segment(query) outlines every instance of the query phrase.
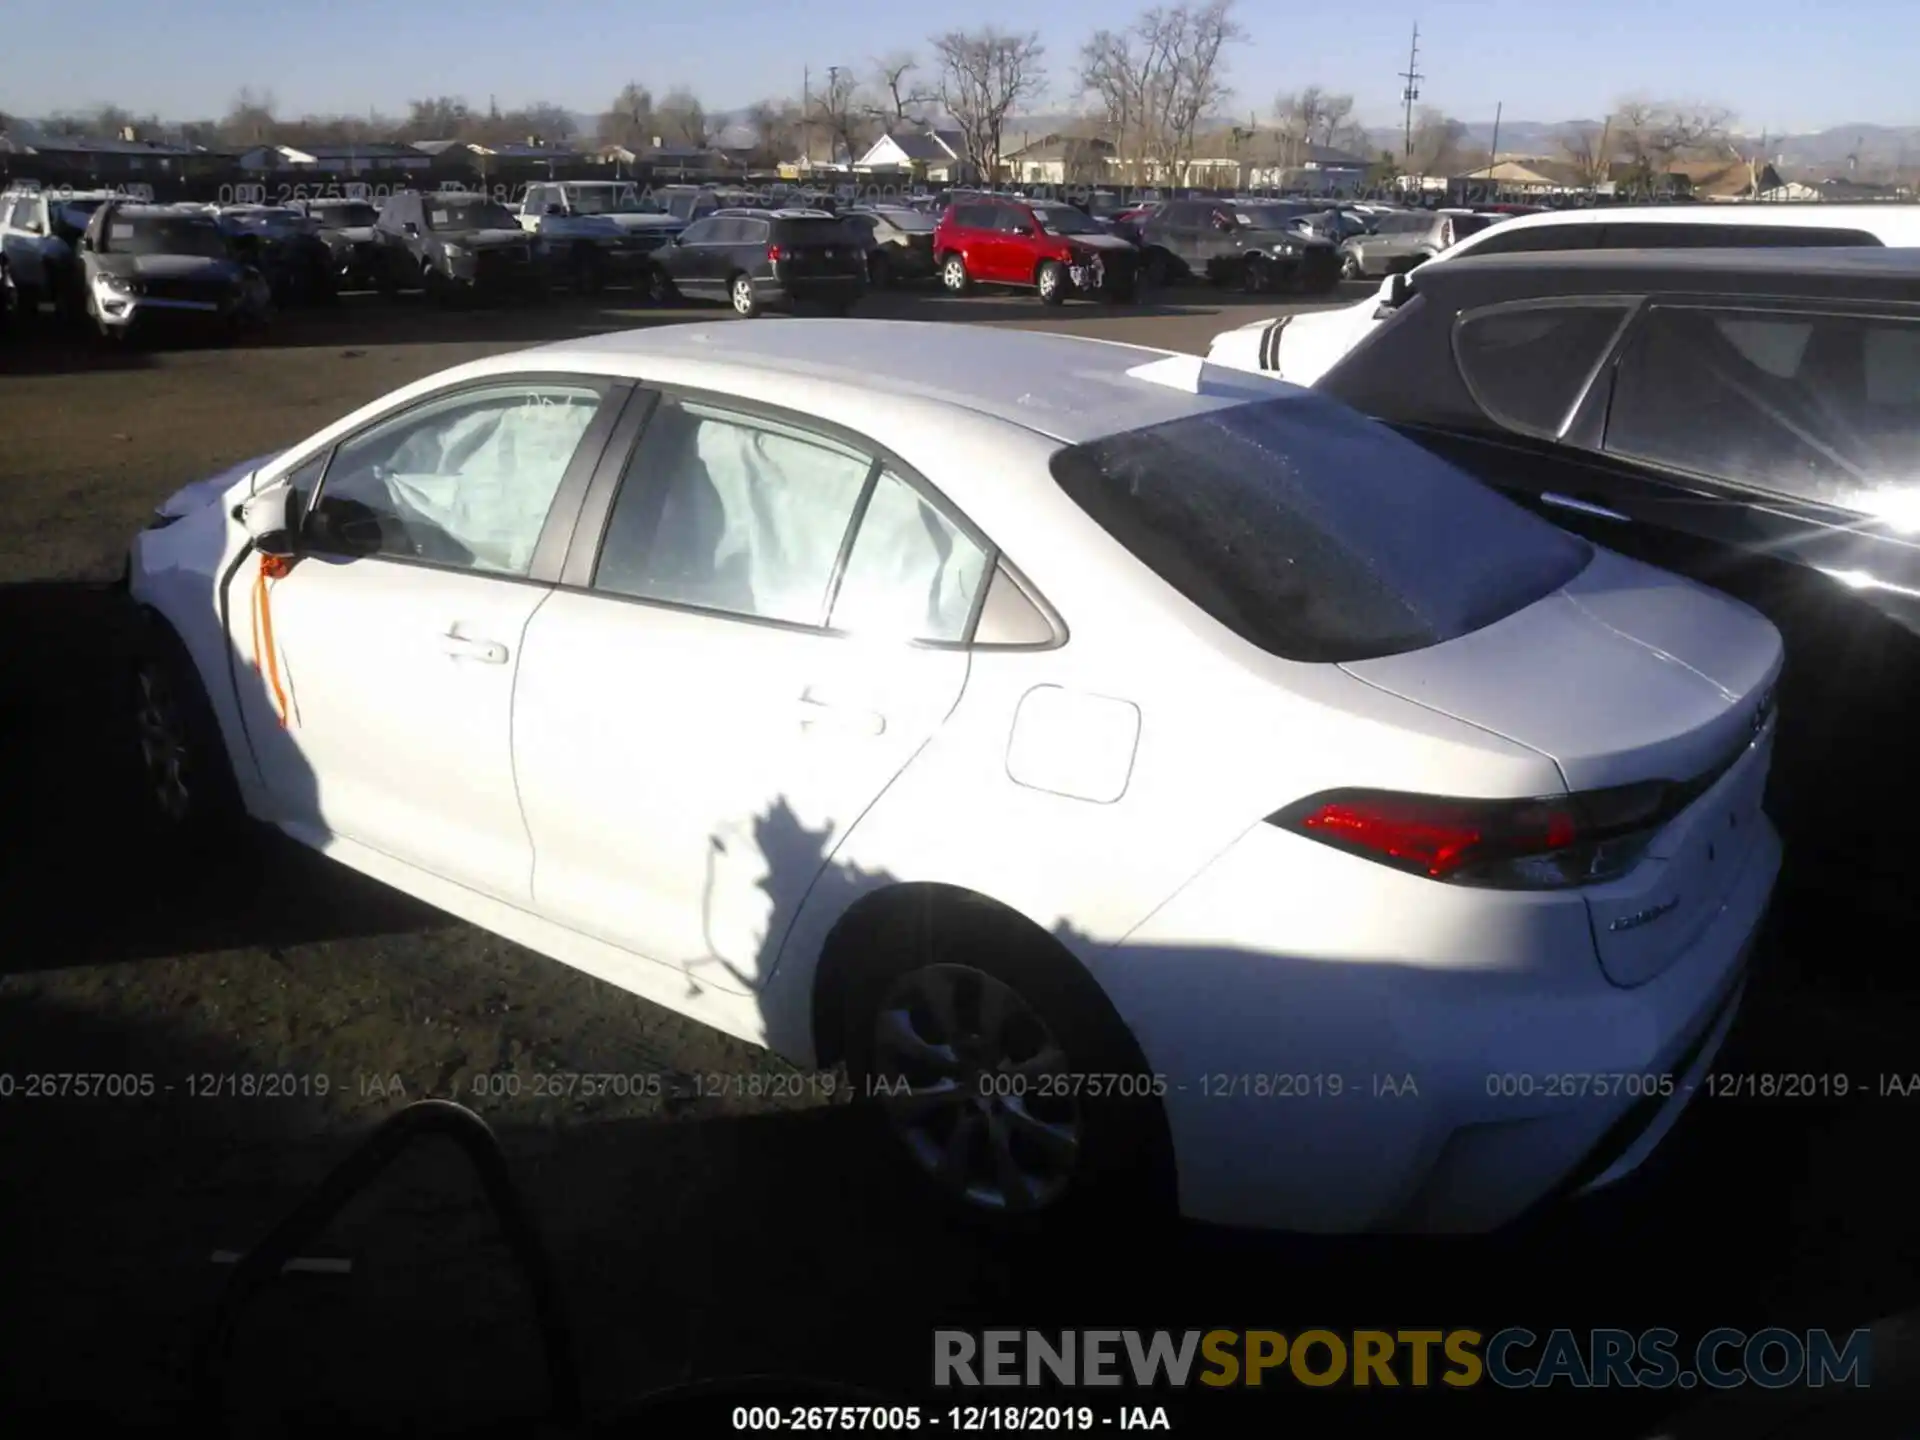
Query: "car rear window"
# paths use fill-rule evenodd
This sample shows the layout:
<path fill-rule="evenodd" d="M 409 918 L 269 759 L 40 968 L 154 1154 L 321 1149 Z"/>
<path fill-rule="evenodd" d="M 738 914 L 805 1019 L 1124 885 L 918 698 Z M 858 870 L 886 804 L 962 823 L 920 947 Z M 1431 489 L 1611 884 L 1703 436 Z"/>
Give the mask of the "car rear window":
<path fill-rule="evenodd" d="M 838 218 L 820 217 L 816 218 L 784 218 L 774 222 L 774 236 L 779 243 L 800 246 L 816 245 L 821 246 L 858 244 L 844 221 Z"/>
<path fill-rule="evenodd" d="M 1425 648 L 1479 630 L 1549 595 L 1584 569 L 1593 552 L 1584 542 L 1542 520 L 1377 422 L 1319 396 L 1267 400 L 1193 416 L 1067 448 L 1051 460 L 1056 481 L 1091 518 L 1178 592 L 1244 639 L 1285 660 L 1319 663 L 1353 662 Z"/>

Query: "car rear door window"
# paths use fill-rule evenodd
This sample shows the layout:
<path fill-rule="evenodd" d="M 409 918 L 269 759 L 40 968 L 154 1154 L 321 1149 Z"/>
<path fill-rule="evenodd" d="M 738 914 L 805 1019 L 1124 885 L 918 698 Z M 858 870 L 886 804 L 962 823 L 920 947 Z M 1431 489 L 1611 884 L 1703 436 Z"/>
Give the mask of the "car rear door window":
<path fill-rule="evenodd" d="M 832 581 L 852 522 L 876 462 L 870 454 L 797 425 L 669 397 L 658 405 L 627 468 L 611 514 L 592 584 L 610 593 L 816 627 L 824 623 Z"/>
<path fill-rule="evenodd" d="M 1192 416 L 1062 449 L 1051 460 L 1055 481 L 1090 517 L 1172 588 L 1243 639 L 1284 660 L 1323 663 L 1356 661 L 1423 648 L 1478 630 L 1549 595 L 1584 569 L 1593 552 L 1584 542 L 1512 503 L 1419 446 L 1325 396 L 1305 392 Z"/>
<path fill-rule="evenodd" d="M 1607 303 L 1506 305 L 1468 313 L 1455 324 L 1454 354 L 1469 392 L 1487 416 L 1511 431 L 1547 438 L 1559 437 L 1632 312 L 1629 302 Z"/>
<path fill-rule="evenodd" d="M 1652 307 L 1622 357 L 1615 379 L 1605 439 L 1606 450 L 1630 458 L 1698 473 L 1741 486 L 1871 513 L 1912 512 L 1920 484 L 1920 320 L 1900 317 L 1674 305 Z"/>
<path fill-rule="evenodd" d="M 951 643 L 963 640 L 990 562 L 988 552 L 901 477 L 883 468 L 865 508 L 835 598 L 830 623 L 834 629 L 883 638 Z"/>

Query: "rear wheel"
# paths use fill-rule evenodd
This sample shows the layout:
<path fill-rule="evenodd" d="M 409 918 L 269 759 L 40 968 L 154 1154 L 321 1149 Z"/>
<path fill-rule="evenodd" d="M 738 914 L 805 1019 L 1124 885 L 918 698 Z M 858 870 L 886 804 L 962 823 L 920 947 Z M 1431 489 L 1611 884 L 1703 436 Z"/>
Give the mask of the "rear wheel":
<path fill-rule="evenodd" d="M 1340 271 L 1341 278 L 1347 280 L 1358 280 L 1364 278 L 1364 268 L 1360 259 L 1356 253 L 1349 251 L 1343 256 Z"/>
<path fill-rule="evenodd" d="M 657 266 L 650 266 L 646 275 L 644 288 L 648 303 L 662 306 L 674 304 L 681 298 L 670 276 L 662 269 Z"/>
<path fill-rule="evenodd" d="M 1169 284 L 1172 278 L 1172 272 L 1168 257 L 1163 251 L 1153 251 L 1146 258 L 1144 268 L 1144 278 L 1147 285 L 1152 288 L 1162 288 Z"/>
<path fill-rule="evenodd" d="M 1257 294 L 1266 293 L 1273 288 L 1273 276 L 1270 264 L 1259 256 L 1249 256 L 1245 262 L 1242 272 L 1242 287 L 1248 293 Z"/>
<path fill-rule="evenodd" d="M 951 253 L 943 260 L 941 270 L 942 283 L 948 293 L 956 295 L 965 295 L 971 288 L 972 282 L 963 256 L 957 253 Z"/>
<path fill-rule="evenodd" d="M 1036 286 L 1039 298 L 1043 304 L 1055 306 L 1064 304 L 1069 286 L 1069 279 L 1065 267 L 1058 262 L 1049 260 L 1040 266 L 1036 276 Z"/>
<path fill-rule="evenodd" d="M 733 311 L 742 318 L 754 318 L 762 313 L 762 307 L 758 296 L 755 291 L 751 277 L 744 273 L 738 273 L 729 282 L 729 292 Z"/>
<path fill-rule="evenodd" d="M 1152 1215 L 1171 1211 L 1172 1189 L 1164 1110 L 1137 1046 L 1092 979 L 1046 936 L 1029 932 L 1017 917 L 963 903 L 903 906 L 869 935 L 861 971 L 848 981 L 845 1017 L 847 1064 L 857 1093 L 877 1100 L 886 1146 L 934 1195 L 959 1216 L 1000 1229 L 1063 1221 L 1094 1207 L 1123 1206 Z M 1055 1082 L 1087 1074 L 1113 1078 L 1104 1089 Z"/>
<path fill-rule="evenodd" d="M 577 294 L 585 296 L 597 295 L 605 286 L 604 265 L 598 251 L 590 247 L 580 247 L 574 252 L 572 268 L 572 287 Z"/>

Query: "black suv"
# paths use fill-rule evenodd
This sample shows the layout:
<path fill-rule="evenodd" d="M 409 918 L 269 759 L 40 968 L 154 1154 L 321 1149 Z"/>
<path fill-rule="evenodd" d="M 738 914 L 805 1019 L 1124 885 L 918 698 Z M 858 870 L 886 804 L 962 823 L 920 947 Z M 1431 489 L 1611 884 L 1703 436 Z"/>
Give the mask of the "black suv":
<path fill-rule="evenodd" d="M 834 215 L 815 210 L 742 208 L 720 211 L 691 225 L 656 255 L 675 291 L 686 298 L 727 301 L 740 316 L 749 318 L 769 309 L 813 304 L 844 315 L 866 291 L 868 282 L 865 240 Z"/>
<path fill-rule="evenodd" d="M 1149 283 L 1163 283 L 1190 275 L 1217 283 L 1238 283 L 1251 292 L 1265 292 L 1285 288 L 1311 293 L 1332 291 L 1340 279 L 1341 259 L 1337 246 L 1325 237 L 1311 233 L 1305 222 L 1316 207 L 1272 201 L 1185 199 L 1166 202 L 1136 227 Z"/>
<path fill-rule="evenodd" d="M 422 192 L 402 191 L 389 197 L 380 211 L 374 233 L 379 249 L 377 282 L 384 293 L 416 288 L 441 301 L 514 293 L 544 295 L 546 287 L 542 267 L 536 263 L 533 240 L 504 206 L 482 194 L 460 191 Z"/>
<path fill-rule="evenodd" d="M 374 288 L 377 282 L 379 249 L 375 234 L 379 210 L 370 200 L 355 198 L 329 198 L 294 202 L 293 208 L 300 210 L 318 227 L 319 238 L 329 248 L 335 272 L 337 288 L 343 290 L 361 290 Z"/>
<path fill-rule="evenodd" d="M 332 253 L 316 225 L 302 210 L 287 206 L 239 205 L 218 208 L 217 219 L 236 258 L 262 271 L 277 305 L 328 304 L 337 297 L 338 285 Z"/>

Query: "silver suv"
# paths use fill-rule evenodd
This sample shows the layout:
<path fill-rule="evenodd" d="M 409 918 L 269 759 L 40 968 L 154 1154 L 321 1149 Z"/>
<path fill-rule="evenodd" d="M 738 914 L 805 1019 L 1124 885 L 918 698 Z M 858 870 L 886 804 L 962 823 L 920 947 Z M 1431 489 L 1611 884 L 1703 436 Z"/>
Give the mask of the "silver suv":
<path fill-rule="evenodd" d="M 63 187 L 48 188 L 21 186 L 0 193 L 0 297 L 10 312 L 31 317 L 43 303 L 51 303 L 65 316 L 79 315 L 84 298 L 80 278 L 78 243 L 93 212 L 117 196 L 108 190 L 77 191 Z"/>

